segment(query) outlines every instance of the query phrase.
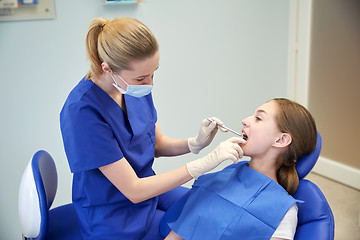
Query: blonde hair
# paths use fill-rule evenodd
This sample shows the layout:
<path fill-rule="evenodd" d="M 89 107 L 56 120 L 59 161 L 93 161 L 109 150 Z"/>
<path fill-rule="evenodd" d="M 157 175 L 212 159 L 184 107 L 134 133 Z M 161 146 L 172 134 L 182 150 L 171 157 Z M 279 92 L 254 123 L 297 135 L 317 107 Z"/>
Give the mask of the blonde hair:
<path fill-rule="evenodd" d="M 291 135 L 292 141 L 284 155 L 282 165 L 277 172 L 277 177 L 279 184 L 285 188 L 289 194 L 295 193 L 299 184 L 299 178 L 296 169 L 296 161 L 301 157 L 310 153 L 315 149 L 317 141 L 317 130 L 315 121 L 309 111 L 301 105 L 293 101 L 282 98 L 276 98 L 272 100 L 277 104 L 277 123 L 280 131 Z"/>
<path fill-rule="evenodd" d="M 90 70 L 87 76 L 87 79 L 95 76 L 98 77 L 103 73 L 101 65 L 104 61 L 108 64 L 112 71 L 130 70 L 130 65 L 132 61 L 142 59 L 153 56 L 158 50 L 158 44 L 156 39 L 148 27 L 139 21 L 132 18 L 122 17 L 120 18 L 116 18 L 110 21 L 103 18 L 95 18 L 91 23 L 86 38 L 86 47 L 87 55 L 90 61 Z"/>

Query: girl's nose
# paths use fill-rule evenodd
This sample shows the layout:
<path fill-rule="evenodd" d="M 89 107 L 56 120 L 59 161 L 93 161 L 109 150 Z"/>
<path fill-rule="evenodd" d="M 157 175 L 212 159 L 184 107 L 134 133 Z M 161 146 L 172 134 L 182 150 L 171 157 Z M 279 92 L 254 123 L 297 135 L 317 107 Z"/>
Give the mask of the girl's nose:
<path fill-rule="evenodd" d="M 249 117 L 242 120 L 243 127 L 244 126 L 245 127 L 249 126 L 249 120 L 248 122 Z"/>

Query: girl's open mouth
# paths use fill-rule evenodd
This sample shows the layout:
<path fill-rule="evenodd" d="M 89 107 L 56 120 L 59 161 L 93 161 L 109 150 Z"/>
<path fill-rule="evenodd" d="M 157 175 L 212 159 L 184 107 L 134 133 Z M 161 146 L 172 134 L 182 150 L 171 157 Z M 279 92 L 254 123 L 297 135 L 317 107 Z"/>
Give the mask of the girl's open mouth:
<path fill-rule="evenodd" d="M 245 141 L 248 141 L 248 137 L 246 133 L 244 131 L 242 132 L 243 138 Z"/>

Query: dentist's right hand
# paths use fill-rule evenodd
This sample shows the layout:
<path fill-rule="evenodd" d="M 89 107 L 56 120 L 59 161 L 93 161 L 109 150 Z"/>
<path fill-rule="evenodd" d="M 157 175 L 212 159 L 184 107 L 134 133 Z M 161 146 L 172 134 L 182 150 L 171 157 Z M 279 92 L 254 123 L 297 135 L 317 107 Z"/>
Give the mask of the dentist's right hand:
<path fill-rule="evenodd" d="M 196 179 L 200 176 L 218 166 L 219 164 L 228 159 L 232 160 L 235 163 L 237 163 L 239 159 L 243 157 L 243 152 L 239 144 L 246 141 L 241 138 L 236 137 L 232 137 L 232 138 L 220 143 L 214 150 L 207 155 L 202 158 L 189 162 L 186 164 L 189 174 Z"/>
<path fill-rule="evenodd" d="M 201 126 L 198 134 L 196 137 L 190 138 L 188 140 L 188 145 L 189 149 L 192 153 L 197 154 L 204 148 L 210 144 L 214 138 L 218 130 L 218 125 L 223 125 L 222 121 L 217 118 L 213 117 L 211 118 L 213 122 L 211 122 L 207 119 L 202 120 Z"/>

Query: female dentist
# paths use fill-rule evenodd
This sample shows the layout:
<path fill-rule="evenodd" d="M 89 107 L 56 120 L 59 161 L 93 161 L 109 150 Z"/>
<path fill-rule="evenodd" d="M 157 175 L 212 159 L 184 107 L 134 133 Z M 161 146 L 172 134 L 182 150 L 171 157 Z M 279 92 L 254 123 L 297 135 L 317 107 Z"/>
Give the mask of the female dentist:
<path fill-rule="evenodd" d="M 203 119 L 199 133 L 196 137 L 187 139 L 174 139 L 163 135 L 158 123 L 156 110 L 154 106 L 151 93 L 154 73 L 159 65 L 159 49 L 157 41 L 149 29 L 139 21 L 131 18 L 116 18 L 110 21 L 98 17 L 92 21 L 86 37 L 86 50 L 91 63 L 89 72 L 70 93 L 60 114 L 60 123 L 64 146 L 70 168 L 73 173 L 73 203 L 78 216 L 83 239 L 164 239 L 159 232 L 159 222 L 166 210 L 188 190 L 179 186 L 211 170 L 228 158 L 236 163 L 243 155 L 239 143 L 245 141 L 239 138 L 232 138 L 219 144 L 214 150 L 204 157 L 190 162 L 179 168 L 156 176 L 151 168 L 155 157 L 166 156 L 176 156 L 190 152 L 197 153 L 211 143 L 217 131 L 217 124 L 223 124 L 220 120 L 212 117 L 213 123 Z"/>

